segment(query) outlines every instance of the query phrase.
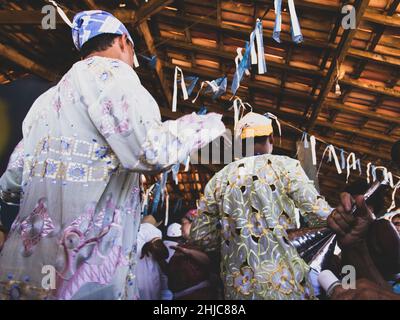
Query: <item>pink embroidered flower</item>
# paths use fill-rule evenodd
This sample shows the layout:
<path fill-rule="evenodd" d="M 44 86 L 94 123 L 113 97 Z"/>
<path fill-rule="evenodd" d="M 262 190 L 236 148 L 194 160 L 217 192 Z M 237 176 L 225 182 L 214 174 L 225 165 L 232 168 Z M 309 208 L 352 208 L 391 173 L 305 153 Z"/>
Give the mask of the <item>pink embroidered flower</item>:
<path fill-rule="evenodd" d="M 48 213 L 47 208 L 47 200 L 43 198 L 39 200 L 37 205 L 31 214 L 23 220 L 20 225 L 20 233 L 22 238 L 24 249 L 23 254 L 27 256 L 32 255 L 34 247 L 38 244 L 41 239 L 51 235 L 55 228 L 53 223 Z"/>

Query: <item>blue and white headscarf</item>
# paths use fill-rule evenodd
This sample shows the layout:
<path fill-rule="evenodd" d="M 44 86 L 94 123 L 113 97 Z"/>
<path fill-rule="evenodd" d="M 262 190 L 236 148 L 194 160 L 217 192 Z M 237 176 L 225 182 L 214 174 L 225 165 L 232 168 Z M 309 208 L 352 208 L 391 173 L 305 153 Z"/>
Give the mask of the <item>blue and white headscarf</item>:
<path fill-rule="evenodd" d="M 76 14 L 73 20 L 72 33 L 73 40 L 75 45 L 79 51 L 85 43 L 89 40 L 93 38 L 98 35 L 106 33 L 115 34 L 121 35 L 126 34 L 131 43 L 134 44 L 133 40 L 124 24 L 122 23 L 116 18 L 111 14 L 107 12 L 99 10 L 92 10 L 80 12 Z"/>
<path fill-rule="evenodd" d="M 130 42 L 134 45 L 133 40 L 129 32 L 122 22 L 120 21 L 110 13 L 100 10 L 93 10 L 83 11 L 76 14 L 72 22 L 69 20 L 65 13 L 54 0 L 48 1 L 53 4 L 57 9 L 58 12 L 67 25 L 71 26 L 72 32 L 72 37 L 76 48 L 80 50 L 85 43 L 91 39 L 101 34 L 111 33 L 110 34 L 122 35 L 126 34 Z M 135 53 L 134 56 L 134 63 L 135 67 L 140 66 Z"/>

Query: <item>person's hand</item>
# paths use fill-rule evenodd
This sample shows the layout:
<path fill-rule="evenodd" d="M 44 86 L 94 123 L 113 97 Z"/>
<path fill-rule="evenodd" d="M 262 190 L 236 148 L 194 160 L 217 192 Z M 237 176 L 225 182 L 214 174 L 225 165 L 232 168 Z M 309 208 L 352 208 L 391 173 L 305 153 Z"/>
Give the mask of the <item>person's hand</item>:
<path fill-rule="evenodd" d="M 362 195 L 356 196 L 354 200 L 349 193 L 341 193 L 341 203 L 330 215 L 327 220 L 328 227 L 337 234 L 338 243 L 341 248 L 353 246 L 354 245 L 360 243 L 365 240 L 365 237 L 371 222 L 373 221 L 373 214 L 367 206 L 364 198 Z M 356 213 L 351 214 L 352 206 L 355 203 L 357 207 Z"/>
<path fill-rule="evenodd" d="M 356 289 L 345 289 L 340 286 L 335 287 L 331 296 L 331 300 L 400 300 L 400 296 L 388 290 L 386 290 L 377 285 L 377 284 L 366 279 L 361 279 L 356 281 Z"/>
<path fill-rule="evenodd" d="M 183 247 L 178 245 L 179 246 L 170 246 L 170 248 L 175 250 L 177 252 L 181 253 L 185 255 L 188 255 L 190 251 L 189 249 Z"/>

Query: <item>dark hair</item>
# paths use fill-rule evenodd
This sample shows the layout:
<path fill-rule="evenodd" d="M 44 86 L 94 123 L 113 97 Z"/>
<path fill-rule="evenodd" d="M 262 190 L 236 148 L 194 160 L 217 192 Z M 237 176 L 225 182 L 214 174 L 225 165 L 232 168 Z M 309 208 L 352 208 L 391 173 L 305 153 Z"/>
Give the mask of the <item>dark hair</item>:
<path fill-rule="evenodd" d="M 246 150 L 246 146 L 249 144 L 253 144 L 254 146 L 257 144 L 265 145 L 265 144 L 270 136 L 257 136 L 255 137 L 242 139 L 242 155 L 243 157 L 250 156 L 252 155 L 247 155 Z"/>
<path fill-rule="evenodd" d="M 400 167 L 400 139 L 393 144 L 393 145 L 391 149 L 391 157 L 393 163 Z"/>
<path fill-rule="evenodd" d="M 371 206 L 373 211 L 376 216 L 380 216 L 382 211 L 384 207 L 384 202 L 385 198 L 386 188 L 379 188 L 368 200 L 367 202 L 369 206 Z M 363 180 L 359 180 L 359 181 L 354 182 L 347 185 L 344 191 L 351 194 L 353 196 L 359 195 L 363 195 L 369 188 L 371 186 L 367 182 Z"/>
<path fill-rule="evenodd" d="M 84 58 L 91 54 L 95 52 L 103 51 L 111 47 L 113 44 L 116 38 L 121 37 L 121 35 L 108 33 L 104 33 L 96 36 L 92 38 L 85 43 L 84 44 L 81 49 L 80 52 L 81 57 Z"/>

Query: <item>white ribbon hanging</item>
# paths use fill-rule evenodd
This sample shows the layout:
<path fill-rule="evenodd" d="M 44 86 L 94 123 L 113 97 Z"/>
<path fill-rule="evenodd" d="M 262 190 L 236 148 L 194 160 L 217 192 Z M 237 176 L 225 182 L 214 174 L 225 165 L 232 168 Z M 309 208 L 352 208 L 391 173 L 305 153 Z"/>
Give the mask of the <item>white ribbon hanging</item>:
<path fill-rule="evenodd" d="M 314 135 L 310 136 L 310 141 L 312 156 L 312 161 L 313 165 L 317 165 L 316 148 L 316 140 Z"/>
<path fill-rule="evenodd" d="M 139 62 L 137 58 L 137 54 L 136 56 L 135 52 L 133 57 L 134 59 L 133 63 L 134 61 L 134 67 L 136 68 L 140 66 Z"/>
<path fill-rule="evenodd" d="M 359 175 L 362 175 L 361 162 L 360 158 L 359 160 L 358 158 L 356 161 L 356 166 L 357 166 L 359 171 Z"/>
<path fill-rule="evenodd" d="M 347 170 L 346 183 L 347 185 L 350 174 L 350 169 L 356 170 L 357 169 L 356 164 L 356 158 L 354 153 L 352 152 L 348 155 L 347 160 Z M 350 160 L 352 160 L 352 162 L 350 165 Z"/>
<path fill-rule="evenodd" d="M 148 188 L 144 194 L 142 203 L 141 212 L 143 212 L 145 207 L 146 207 L 147 204 L 148 206 L 148 202 L 149 196 L 152 190 L 154 189 L 155 185 L 154 183 L 153 185 Z"/>
<path fill-rule="evenodd" d="M 275 0 L 274 3 L 275 19 L 275 23 L 273 33 L 273 39 L 279 43 L 281 42 L 280 40 L 280 36 L 282 21 L 281 8 L 282 4 L 282 0 Z"/>
<path fill-rule="evenodd" d="M 172 112 L 176 112 L 177 110 L 177 101 L 178 83 L 177 85 L 178 77 L 178 72 L 180 72 L 181 76 L 181 87 L 183 95 L 183 99 L 186 100 L 188 99 L 188 95 L 184 78 L 184 75 L 182 69 L 177 66 L 175 67 L 174 82 L 173 98 L 172 105 Z"/>
<path fill-rule="evenodd" d="M 389 183 L 390 187 L 392 188 L 396 187 L 394 185 L 393 179 L 393 176 L 391 172 L 388 172 L 387 176 Z"/>
<path fill-rule="evenodd" d="M 367 172 L 367 182 L 369 185 L 370 181 L 370 175 L 371 163 L 370 161 L 367 165 L 366 174 Z"/>
<path fill-rule="evenodd" d="M 305 132 L 303 134 L 302 141 L 304 138 L 304 148 L 309 148 L 308 134 Z"/>
<path fill-rule="evenodd" d="M 393 189 L 391 200 L 392 199 L 391 205 L 387 211 L 389 212 L 394 209 L 396 208 L 396 203 L 395 198 L 398 188 L 399 190 L 400 185 L 400 181 L 398 181 L 394 187 L 394 191 Z"/>
<path fill-rule="evenodd" d="M 258 20 L 257 18 L 255 30 L 251 33 L 250 37 L 251 57 L 251 64 L 258 64 L 258 72 L 259 74 L 263 74 L 267 71 L 266 68 L 265 58 L 264 47 L 263 38 L 262 23 L 259 18 Z M 256 49 L 255 42 L 257 42 L 257 52 Z"/>
<path fill-rule="evenodd" d="M 288 0 L 288 4 L 289 8 L 291 22 L 292 34 L 292 39 L 297 43 L 301 42 L 303 39 L 301 31 L 300 26 L 297 15 L 295 7 L 294 2 L 293 0 Z"/>
<path fill-rule="evenodd" d="M 376 179 L 376 172 L 378 169 L 381 170 L 384 176 L 384 180 L 388 182 L 392 189 L 393 187 L 394 189 L 393 177 L 392 173 L 388 171 L 386 167 L 382 166 L 373 166 L 372 172 L 373 176 L 373 183 Z"/>
<path fill-rule="evenodd" d="M 189 155 L 186 160 L 185 164 L 185 168 L 184 171 L 187 172 L 189 171 L 190 161 L 190 155 Z"/>
<path fill-rule="evenodd" d="M 49 3 L 53 4 L 56 8 L 60 16 L 63 20 L 71 29 L 73 28 L 73 24 L 70 19 L 69 19 L 65 13 L 61 8 L 55 1 L 51 0 L 49 0 Z"/>
<path fill-rule="evenodd" d="M 305 132 L 303 132 L 302 137 L 300 140 L 301 143 L 302 141 L 304 145 L 304 149 L 307 149 L 309 147 L 307 138 L 308 134 Z M 298 146 L 295 157 L 297 157 L 300 149 Z"/>
<path fill-rule="evenodd" d="M 269 112 L 267 112 L 266 115 L 270 118 L 275 121 L 278 127 L 279 134 L 281 137 L 281 126 L 277 116 L 276 116 L 273 114 Z"/>
<path fill-rule="evenodd" d="M 343 171 L 346 167 L 346 163 L 345 158 L 344 151 L 343 149 L 339 149 L 341 150 L 340 159 L 341 157 L 341 168 Z"/>
<path fill-rule="evenodd" d="M 234 101 L 233 104 L 233 106 L 228 110 L 232 110 L 233 107 L 234 113 L 234 126 L 235 136 L 237 136 L 237 126 L 240 119 L 243 115 L 243 114 L 246 109 L 246 108 L 241 99 L 237 97 Z"/>
<path fill-rule="evenodd" d="M 165 197 L 166 205 L 165 217 L 165 221 L 164 225 L 166 226 L 168 225 L 169 217 L 169 195 L 167 191 L 167 190 L 165 191 L 166 195 L 166 199 Z"/>
<path fill-rule="evenodd" d="M 325 148 L 325 149 L 323 153 L 319 167 L 317 173 L 317 177 L 319 174 L 319 172 L 325 155 L 327 151 L 330 158 L 332 158 L 333 157 L 338 174 L 342 174 L 342 170 L 337 156 L 335 151 L 335 147 L 331 144 Z"/>

